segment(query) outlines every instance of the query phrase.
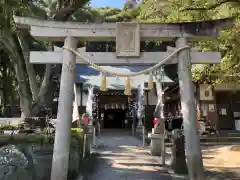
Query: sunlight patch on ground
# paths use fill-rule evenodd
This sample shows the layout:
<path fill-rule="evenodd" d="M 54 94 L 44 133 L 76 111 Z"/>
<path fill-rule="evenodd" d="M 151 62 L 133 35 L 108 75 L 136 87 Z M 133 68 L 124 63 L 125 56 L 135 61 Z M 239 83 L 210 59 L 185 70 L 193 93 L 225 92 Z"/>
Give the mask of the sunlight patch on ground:
<path fill-rule="evenodd" d="M 146 166 L 132 165 L 125 165 L 117 163 L 113 163 L 112 166 L 112 167 L 116 168 L 125 169 L 132 169 L 146 171 L 158 171 L 159 169 L 152 166 Z"/>
<path fill-rule="evenodd" d="M 124 148 L 128 150 L 135 151 L 133 152 L 140 153 L 147 153 L 148 152 L 147 148 L 143 148 L 135 146 L 126 146 L 122 145 L 124 146 L 120 146 L 118 147 Z"/>
<path fill-rule="evenodd" d="M 155 172 L 159 170 L 163 170 L 164 168 L 159 166 L 159 163 L 154 161 L 152 158 L 149 158 L 149 155 L 145 155 L 141 153 L 144 150 L 140 150 L 133 146 L 122 146 L 120 147 L 126 150 L 130 150 L 132 151 L 126 151 L 122 153 L 116 153 L 108 151 L 102 152 L 101 158 L 104 159 L 110 160 L 111 164 L 111 167 L 121 169 L 126 169 L 144 171 L 150 171 Z M 147 152 L 145 149 L 144 152 Z"/>
<path fill-rule="evenodd" d="M 100 153 L 103 154 L 117 154 L 112 152 L 113 151 L 104 151 Z"/>
<path fill-rule="evenodd" d="M 240 168 L 240 151 L 235 151 L 231 150 L 232 146 L 226 146 L 228 147 L 224 147 L 218 148 L 213 151 L 207 151 L 203 152 L 203 159 L 204 165 L 206 168 L 210 168 L 212 169 L 221 171 L 222 168 Z"/>
<path fill-rule="evenodd" d="M 131 162 L 137 159 L 139 158 L 136 156 L 131 156 L 127 155 L 123 156 L 117 156 L 119 157 L 108 155 L 110 156 L 103 156 L 105 155 L 101 156 L 101 158 L 106 159 L 115 160 L 113 161 L 127 160 L 131 161 Z M 139 159 L 146 161 L 150 159 L 147 157 L 142 157 L 140 158 Z"/>
<path fill-rule="evenodd" d="M 112 139 L 119 140 L 125 139 L 120 137 L 116 137 Z"/>

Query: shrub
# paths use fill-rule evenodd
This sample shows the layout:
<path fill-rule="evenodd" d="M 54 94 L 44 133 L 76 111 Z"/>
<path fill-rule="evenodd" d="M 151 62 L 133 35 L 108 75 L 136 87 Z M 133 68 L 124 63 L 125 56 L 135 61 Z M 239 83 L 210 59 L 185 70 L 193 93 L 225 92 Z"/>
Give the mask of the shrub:
<path fill-rule="evenodd" d="M 14 145 L 26 145 L 28 144 L 33 146 L 35 145 L 39 145 L 43 146 L 45 145 L 49 145 L 53 147 L 54 141 L 54 133 L 50 134 L 38 133 L 33 133 L 29 134 L 18 134 L 6 135 L 4 134 L 0 135 L 0 147 L 3 146 L 11 144 Z M 83 129 L 79 128 L 72 128 L 71 131 L 71 148 L 75 149 L 79 152 L 79 156 L 82 157 L 83 149 L 84 138 L 84 134 Z M 17 126 L 7 125 L 3 125 L 5 126 L 1 126 L 1 130 L 10 130 L 17 129 Z M 86 156 L 90 153 L 88 146 L 88 142 L 86 142 L 86 152 L 85 150 Z"/>
<path fill-rule="evenodd" d="M 0 125 L 0 130 L 4 131 L 5 130 L 18 130 L 21 128 L 17 125 Z"/>
<path fill-rule="evenodd" d="M 33 134 L 22 134 L 4 135 L 0 135 L 0 146 L 6 145 L 9 144 L 29 144 L 27 143 L 34 144 L 42 144 L 40 145 L 49 144 L 53 144 L 54 142 L 54 134 L 35 133 L 31 133 Z M 76 128 L 71 130 L 71 134 L 72 140 L 71 145 L 75 147 L 78 146 L 82 146 L 83 136 L 83 130 L 79 128 Z M 1 129 L 0 130 L 13 130 L 18 128 L 16 126 L 8 125 L 3 125 L 5 126 L 0 126 Z"/>

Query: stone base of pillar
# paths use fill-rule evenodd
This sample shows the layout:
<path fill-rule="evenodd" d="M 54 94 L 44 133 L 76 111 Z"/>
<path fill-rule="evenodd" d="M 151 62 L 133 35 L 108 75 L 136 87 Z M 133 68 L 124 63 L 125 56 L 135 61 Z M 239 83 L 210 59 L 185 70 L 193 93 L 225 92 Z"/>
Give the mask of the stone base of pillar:
<path fill-rule="evenodd" d="M 93 125 L 88 124 L 90 125 L 86 126 L 88 127 L 88 133 L 91 134 L 92 134 L 93 130 Z"/>
<path fill-rule="evenodd" d="M 137 125 L 136 130 L 136 132 L 141 133 L 143 132 L 143 127 L 145 126 L 141 125 Z"/>
<path fill-rule="evenodd" d="M 181 130 L 174 130 L 173 135 L 171 140 L 172 142 L 172 149 L 171 147 L 172 155 L 172 161 L 171 166 L 174 172 L 178 174 L 187 174 L 188 172 L 187 166 L 185 152 L 184 137 L 185 136 L 181 135 Z"/>
<path fill-rule="evenodd" d="M 161 156 L 162 154 L 162 146 L 164 142 L 164 135 L 160 134 L 155 134 L 153 133 L 151 134 L 152 133 L 148 134 L 148 136 L 151 140 L 150 147 L 150 152 L 152 156 Z M 154 130 L 153 131 L 154 133 Z"/>
<path fill-rule="evenodd" d="M 143 127 L 143 123 L 142 118 L 139 118 L 138 122 L 137 123 L 136 129 L 141 129 Z"/>
<path fill-rule="evenodd" d="M 136 127 L 132 124 L 132 129 L 131 127 L 132 132 L 132 136 L 135 136 L 136 131 Z"/>

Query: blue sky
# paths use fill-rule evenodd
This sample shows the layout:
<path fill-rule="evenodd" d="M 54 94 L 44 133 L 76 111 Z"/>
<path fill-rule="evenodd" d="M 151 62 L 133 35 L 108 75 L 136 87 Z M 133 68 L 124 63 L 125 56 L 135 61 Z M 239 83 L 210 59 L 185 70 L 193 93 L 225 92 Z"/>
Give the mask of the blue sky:
<path fill-rule="evenodd" d="M 108 7 L 122 8 L 125 2 L 125 0 L 91 0 L 91 6 L 94 8 L 101 7 L 110 6 Z"/>

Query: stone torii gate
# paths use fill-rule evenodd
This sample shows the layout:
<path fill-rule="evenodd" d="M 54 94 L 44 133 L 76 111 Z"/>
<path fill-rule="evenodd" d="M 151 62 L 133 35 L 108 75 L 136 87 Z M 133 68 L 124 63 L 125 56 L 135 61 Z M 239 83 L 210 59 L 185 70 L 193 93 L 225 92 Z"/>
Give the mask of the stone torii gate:
<path fill-rule="evenodd" d="M 155 64 L 170 54 L 168 52 L 164 54 L 156 53 L 140 53 L 140 40 L 161 40 L 176 39 L 176 47 L 179 48 L 186 46 L 188 40 L 195 40 L 205 38 L 218 38 L 221 28 L 228 28 L 234 23 L 232 18 L 211 21 L 197 22 L 173 23 L 149 24 L 141 24 L 136 22 L 128 23 L 113 23 L 91 24 L 68 22 L 61 22 L 41 20 L 21 17 L 15 17 L 15 22 L 19 28 L 30 28 L 31 35 L 36 39 L 50 41 L 64 41 L 64 46 L 69 48 L 76 49 L 78 40 L 109 40 L 116 39 L 116 53 L 84 53 L 84 50 L 80 50 L 82 58 L 77 57 L 70 51 L 65 49 L 61 52 L 30 52 L 30 62 L 37 63 L 62 63 L 62 72 L 61 76 L 59 100 L 57 121 L 58 121 L 56 129 L 52 168 L 51 180 L 66 180 L 67 176 L 70 139 L 70 133 L 72 113 L 73 86 L 74 86 L 76 62 L 80 64 L 86 64 L 83 58 L 86 56 L 98 65 L 116 65 Z M 203 179 L 203 172 L 200 147 L 199 144 L 199 138 L 196 131 L 196 107 L 192 87 L 190 70 L 191 58 L 193 63 L 218 63 L 220 59 L 219 53 L 209 53 L 209 54 L 196 52 L 193 54 L 187 49 L 178 53 L 178 55 L 172 63 L 178 63 L 180 91 L 184 122 L 184 132 L 186 140 L 186 147 L 189 176 L 191 180 Z"/>

